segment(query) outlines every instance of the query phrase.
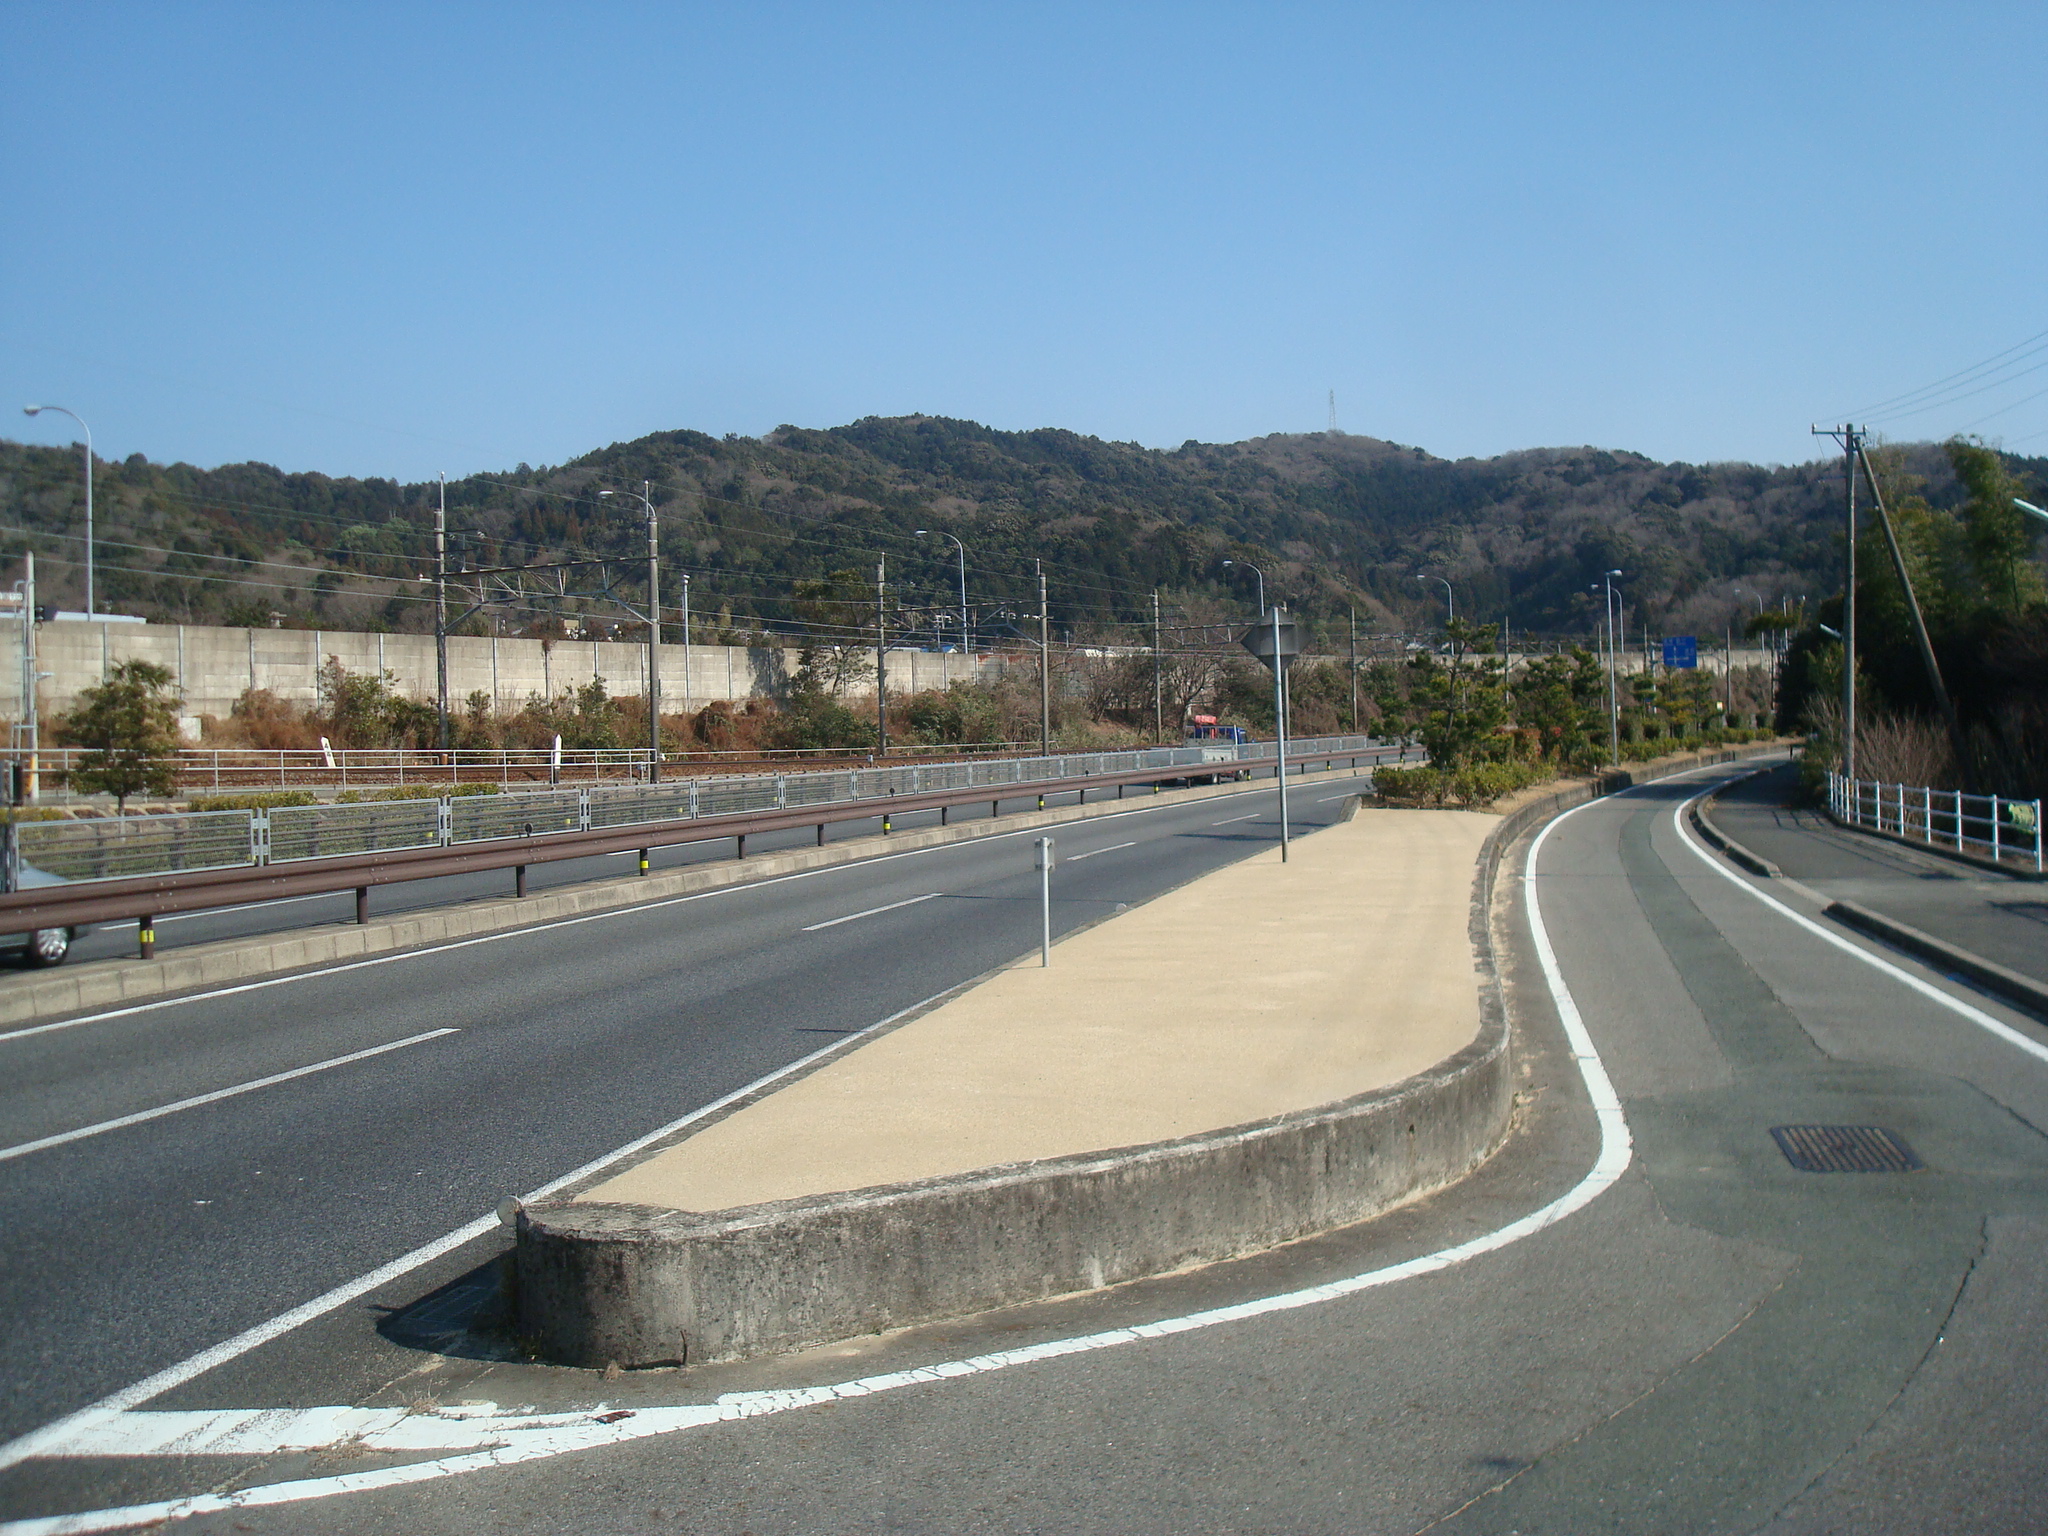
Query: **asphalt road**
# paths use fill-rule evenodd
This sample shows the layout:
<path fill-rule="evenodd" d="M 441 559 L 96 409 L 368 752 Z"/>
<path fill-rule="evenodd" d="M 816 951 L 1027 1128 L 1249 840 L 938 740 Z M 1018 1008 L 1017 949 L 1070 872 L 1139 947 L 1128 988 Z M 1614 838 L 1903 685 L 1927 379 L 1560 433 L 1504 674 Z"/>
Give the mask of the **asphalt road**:
<path fill-rule="evenodd" d="M 1518 900 L 1501 911 L 1524 1082 L 1516 1133 L 1501 1154 L 1459 1187 L 1348 1231 L 1183 1276 L 748 1365 L 634 1373 L 618 1381 L 381 1339 L 367 1306 L 342 1307 L 155 1400 L 152 1409 L 489 1402 L 645 1414 L 749 1392 L 729 1420 L 559 1456 L 305 1502 L 198 1516 L 189 1529 L 228 1532 L 1153 1532 L 2032 1532 L 2048 1527 L 2048 1362 L 2038 1345 L 2048 1318 L 2048 1030 L 1814 920 L 1817 909 L 1690 846 L 1673 812 L 1720 772 L 1600 801 L 1556 824 L 1541 847 L 1536 888 L 1562 984 L 1618 1095 L 1633 1151 L 1610 1187 L 1582 1186 L 1604 1141 Z M 619 944 L 615 994 L 556 1002 L 539 967 L 499 980 L 471 962 L 465 1032 L 378 1060 L 426 1065 L 439 1092 L 388 1104 L 392 1148 L 413 1148 L 413 1116 L 441 1102 L 449 1177 L 482 1155 L 465 1124 L 494 1086 L 481 1045 L 530 1062 L 531 1028 L 481 1020 L 519 982 L 558 1018 L 568 1115 L 601 1113 L 583 1077 L 620 999 L 661 984 Z M 343 1452 L 24 1463 L 0 1487 L 10 1512 L 48 1511 L 381 1467 Z M 1811 1123 L 1885 1127 L 1926 1163 L 1911 1173 L 1809 1173 L 1791 1166 L 1770 1129 Z M 1277 1296 L 1505 1232 L 1514 1238 L 1343 1296 L 1144 1337 L 1102 1331 Z M 440 1173 L 407 1187 L 402 1156 L 377 1158 L 397 1198 L 384 1220 L 432 1203 L 444 1225 L 513 1180 L 480 1173 L 450 1202 Z M 361 1136 L 362 1116 L 295 1096 L 291 1125 L 223 1127 L 259 1153 L 263 1136 Z M 371 1303 L 401 1309 L 503 1248 L 487 1238 L 374 1292 Z M 537 1129 L 512 1112 L 492 1121 L 494 1166 L 543 1173 Z M 772 1393 L 926 1367 L 892 1390 L 815 1405 Z M 238 1257 L 238 1295 L 294 1256 L 238 1237 L 207 1252 Z M 1596 1191 L 1571 1215 L 1517 1237 L 1509 1224 L 1576 1188 Z M 167 1119 L 112 1174 L 182 1157 Z M 998 1367 L 943 1364 L 1058 1340 L 1088 1340 Z M 844 968 L 840 1017 L 878 1016 L 935 975 L 849 1009 Z M 886 929 L 817 955 L 826 970 L 854 966 Z M 324 1273 L 367 1256 L 361 1223 Z M 34 1387 L 28 1418 L 81 1395 Z M 625 1036 L 660 1060 L 659 1024 Z M 744 1009 L 771 1003 L 743 984 L 726 994 Z M 363 1072 L 389 1100 L 396 1065 Z M 1128 823 L 1096 824 L 1104 844 L 1129 838 Z M 1016 879 L 998 875 L 978 899 L 999 901 Z M 89 1361 L 84 1346 L 47 1369 L 66 1373 Z M 312 1234 L 312 1219 L 249 1229 Z M 937 885 L 909 871 L 886 891 Z M 589 1138 L 621 1140 L 629 1114 Z M 195 1235 L 211 1217 L 176 1213 Z M 51 1279 L 89 1280 L 87 1262 Z"/>
<path fill-rule="evenodd" d="M 1030 833 L 1013 833 L 351 965 L 0 1037 L 0 1305 L 10 1346 L 0 1360 L 0 1432 L 18 1434 L 357 1275 L 821 1046 L 979 975 L 1036 945 L 1040 913 Z M 1053 921 L 1061 933 L 1267 846 L 1277 837 L 1276 795 L 1254 787 L 1244 794 L 1155 806 L 1050 829 L 1061 853 Z M 1296 823 L 1324 825 L 1363 781 L 1346 774 L 1311 774 L 1294 786 Z M 228 1097 L 45 1147 L 35 1144 L 364 1052 L 380 1052 Z M 832 921 L 934 892 L 938 898 L 848 921 Z"/>
<path fill-rule="evenodd" d="M 1736 785 L 1714 811 L 1716 824 L 1751 851 L 1778 864 L 1784 873 L 1832 899 L 1855 901 L 2018 972 L 2048 983 L 2048 884 L 1988 870 L 1880 838 L 1839 828 L 1820 811 L 1795 804 L 1796 773 L 1789 768 Z"/>

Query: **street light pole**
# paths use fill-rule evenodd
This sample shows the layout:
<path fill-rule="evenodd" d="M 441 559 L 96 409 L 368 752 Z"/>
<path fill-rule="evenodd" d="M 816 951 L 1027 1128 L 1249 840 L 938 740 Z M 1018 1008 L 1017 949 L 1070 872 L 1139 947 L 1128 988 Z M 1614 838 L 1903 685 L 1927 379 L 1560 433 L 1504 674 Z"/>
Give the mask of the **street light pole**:
<path fill-rule="evenodd" d="M 1455 607 L 1453 591 L 1448 580 L 1439 576 L 1433 576 L 1423 572 L 1417 572 L 1415 578 L 1421 581 L 1435 580 L 1444 586 L 1446 590 L 1447 610 L 1447 621 L 1455 623 Z"/>
<path fill-rule="evenodd" d="M 968 637 L 970 624 L 967 593 L 964 544 L 953 534 L 940 530 L 941 535 L 955 543 L 958 554 L 959 595 L 962 626 L 962 651 L 971 655 L 971 645 Z M 918 537 L 927 536 L 929 530 L 916 530 Z"/>
<path fill-rule="evenodd" d="M 1153 660 L 1155 704 L 1155 742 L 1163 742 L 1163 677 L 1161 651 L 1161 609 L 1159 592 L 1156 587 L 1152 594 L 1153 626 Z"/>
<path fill-rule="evenodd" d="M 1280 611 L 1277 606 L 1272 611 L 1272 634 L 1275 683 L 1276 731 L 1276 768 L 1281 836 L 1280 840 L 1281 862 L 1288 862 L 1290 846 L 1286 766 L 1287 736 L 1286 705 L 1286 673 L 1289 658 L 1282 654 L 1280 627 Z"/>
<path fill-rule="evenodd" d="M 1616 675 L 1619 645 L 1615 620 L 1615 596 L 1612 579 L 1624 573 L 1617 569 L 1603 573 L 1605 589 L 1605 611 L 1608 633 L 1608 692 L 1609 696 L 1611 760 L 1614 766 L 1619 766 L 1618 727 L 1618 689 Z"/>
<path fill-rule="evenodd" d="M 1261 568 L 1247 561 L 1228 559 L 1221 562 L 1224 567 L 1228 568 L 1240 565 L 1252 570 L 1257 578 L 1258 604 L 1261 618 L 1265 618 L 1266 608 L 1264 593 L 1264 573 Z"/>
<path fill-rule="evenodd" d="M 643 480 L 643 492 L 636 494 L 643 505 L 646 526 L 648 604 L 646 616 L 648 628 L 647 690 L 649 763 L 649 783 L 659 783 L 661 756 L 659 706 L 660 687 L 659 663 L 658 521 L 651 497 L 651 481 Z M 601 498 L 617 494 L 609 489 L 598 493 Z"/>
<path fill-rule="evenodd" d="M 47 410 L 71 417 L 85 434 L 84 454 L 85 538 L 85 612 L 95 614 L 93 481 L 94 457 L 90 428 L 76 413 L 65 407 L 53 405 L 31 404 L 23 407 L 25 416 L 35 417 Z"/>

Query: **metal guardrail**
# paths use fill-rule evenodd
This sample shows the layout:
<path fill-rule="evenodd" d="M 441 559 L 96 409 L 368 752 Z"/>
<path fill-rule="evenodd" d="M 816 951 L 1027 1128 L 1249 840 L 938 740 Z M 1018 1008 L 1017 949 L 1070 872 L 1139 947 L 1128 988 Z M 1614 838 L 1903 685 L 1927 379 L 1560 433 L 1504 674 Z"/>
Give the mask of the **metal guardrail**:
<path fill-rule="evenodd" d="M 300 857 L 37 885 L 0 894 L 0 932 L 137 920 L 143 959 L 153 954 L 155 916 L 354 889 L 357 922 L 367 922 L 370 886 L 510 869 L 516 872 L 515 893 L 526 894 L 526 868 L 532 864 L 638 850 L 644 875 L 652 848 L 730 838 L 741 857 L 752 834 L 816 827 L 821 845 L 828 824 L 881 816 L 886 833 L 890 814 L 961 807 L 1029 796 L 1117 789 L 1198 777 L 1230 776 L 1273 762 L 1271 746 L 1222 750 L 1215 747 L 1082 755 L 977 765 L 979 782 L 932 790 L 913 780 L 867 783 L 862 775 L 846 776 L 857 798 L 732 812 L 708 812 L 697 785 L 698 816 L 584 825 L 601 813 L 645 816 L 663 808 L 652 804 L 592 804 L 590 790 L 577 793 L 577 828 L 528 836 L 522 819 L 515 834 L 454 841 L 459 798 L 352 806 L 291 808 L 300 818 L 286 824 L 289 845 Z M 1289 763 L 1303 769 L 1383 757 L 1390 751 L 1359 737 L 1325 738 L 1290 746 Z M 382 840 L 417 837 L 431 812 L 437 841 L 340 855 L 311 849 L 355 837 Z M 567 822 L 565 793 L 498 797 L 497 810 L 535 798 L 537 811 Z M 270 849 L 280 812 L 249 814 L 250 847 Z M 756 787 L 755 798 L 787 800 L 789 779 L 779 775 Z M 338 812 L 379 812 L 364 825 L 336 821 Z M 649 787 L 645 795 L 681 796 L 691 785 Z M 472 830 L 488 830 L 480 811 Z"/>
<path fill-rule="evenodd" d="M 2036 873 L 2044 871 L 2042 801 L 1967 794 L 1957 791 L 1855 780 L 1831 772 L 1828 783 L 1829 808 L 1836 821 L 1960 852 L 1980 852 L 1994 861 L 2030 865 Z"/>
<path fill-rule="evenodd" d="M 788 774 L 633 785 L 593 785 L 496 794 L 67 821 L 24 822 L 17 827 L 16 845 L 22 866 L 59 881 L 74 882 L 183 871 L 283 863 L 772 811 L 1176 767 L 1220 767 L 1271 760 L 1271 743 L 1249 743 Z M 1369 737 L 1339 737 L 1304 740 L 1294 749 L 1306 754 L 1369 750 Z"/>

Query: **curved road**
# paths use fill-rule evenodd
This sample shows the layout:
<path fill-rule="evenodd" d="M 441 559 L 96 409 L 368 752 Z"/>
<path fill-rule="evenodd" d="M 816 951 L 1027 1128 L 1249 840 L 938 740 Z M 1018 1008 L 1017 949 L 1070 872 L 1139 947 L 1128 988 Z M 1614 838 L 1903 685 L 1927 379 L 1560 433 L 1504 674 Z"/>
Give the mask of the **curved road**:
<path fill-rule="evenodd" d="M 1534 859 L 1536 909 L 1555 954 L 1555 983 L 1542 972 L 1528 908 L 1509 881 L 1499 913 L 1526 1080 L 1516 1132 L 1503 1152 L 1465 1184 L 1371 1224 L 1190 1275 L 750 1365 L 597 1377 L 420 1349 L 349 1307 L 241 1355 L 148 1404 L 158 1410 L 435 1401 L 634 1411 L 614 1445 L 438 1478 L 424 1451 L 411 1485 L 195 1517 L 189 1528 L 212 1531 L 851 1531 L 2035 1531 L 2048 1527 L 2048 1431 L 2042 1427 L 2048 1317 L 2048 1028 L 1825 923 L 1797 892 L 1741 875 L 1688 838 L 1675 812 L 1723 769 L 1597 801 L 1551 825 Z M 27 1461 L 6 1474 L 7 1509 L 20 1515 L 383 1466 L 329 1454 Z M 462 1157 L 518 1162 L 533 1131 L 509 1116 L 490 1147 L 468 1139 L 493 1084 L 468 1033 L 398 1050 L 428 1086 L 394 1112 L 391 1134 L 407 1146 L 435 1085 L 460 1101 L 446 1123 Z M 1788 1161 L 1773 1127 L 1881 1127 L 1925 1165 L 1906 1172 L 1803 1172 Z M 376 1293 L 398 1307 L 490 1256 L 486 1238 Z M 546 983 L 535 970 L 495 977 L 474 964 L 443 979 L 507 1002 Z M 776 1393 L 965 1361 L 826 1403 Z M 623 1440 L 676 1408 L 725 1395 L 724 1420 Z M 576 1069 L 605 1011 L 597 1001 L 560 1042 L 558 1060 Z M 137 1178 L 169 1158 L 154 1135 L 122 1166 Z M 653 964 L 616 978 L 626 994 L 664 985 Z M 1590 1097 L 1605 1080 L 1619 1099 L 1604 1128 Z M 1569 1047 L 1560 1010 L 1583 1021 L 1582 1051 Z"/>

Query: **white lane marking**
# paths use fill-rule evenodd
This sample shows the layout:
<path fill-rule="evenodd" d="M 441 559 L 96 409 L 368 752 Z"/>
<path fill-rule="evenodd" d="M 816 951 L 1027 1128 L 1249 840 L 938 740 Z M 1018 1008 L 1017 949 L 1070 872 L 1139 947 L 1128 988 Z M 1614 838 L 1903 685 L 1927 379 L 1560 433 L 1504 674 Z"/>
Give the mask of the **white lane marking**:
<path fill-rule="evenodd" d="M 1065 861 L 1069 863 L 1078 862 L 1105 853 L 1138 846 L 1137 841 L 1130 841 L 1116 844 L 1082 853 L 1069 855 Z"/>
<path fill-rule="evenodd" d="M 478 945 L 499 942 L 563 928 L 651 912 L 671 906 L 757 891 L 777 884 L 854 871 L 889 862 L 977 846 L 999 840 L 1039 834 L 1040 828 L 1021 828 L 1006 832 L 996 832 L 965 842 L 870 856 L 851 863 L 791 873 L 542 923 L 525 925 L 438 945 L 411 948 L 369 958 L 104 1011 L 0 1033 L 0 1045 L 45 1033 L 344 973 L 360 969 L 446 953 Z M 1190 801 L 1137 806 L 1086 819 L 1092 823 L 1189 807 Z M 1270 786 L 1250 786 L 1212 798 L 1227 799 L 1249 794 L 1272 793 Z"/>
<path fill-rule="evenodd" d="M 1264 814 L 1264 812 L 1254 812 L 1247 815 L 1231 818 L 1221 821 L 1211 823 L 1212 826 L 1223 826 L 1254 819 Z"/>
<path fill-rule="evenodd" d="M 1681 804 L 1673 813 L 1673 828 L 1689 851 L 1716 873 L 1795 924 L 1838 949 L 1882 971 L 1923 996 L 1947 1008 L 1991 1034 L 2039 1060 L 2048 1061 L 2048 1048 L 1994 1017 L 1896 965 L 1816 921 L 1802 915 L 1734 873 L 1700 847 L 1683 827 L 1683 813 L 1706 794 L 1701 794 Z"/>
<path fill-rule="evenodd" d="M 873 908 L 803 927 L 800 932 L 813 932 L 918 904 L 937 898 L 946 893 L 934 892 Z"/>
<path fill-rule="evenodd" d="M 220 1101 L 418 1044 L 432 1039 L 460 1032 L 456 1027 L 442 1027 L 393 1042 L 369 1048 L 131 1114 L 0 1149 L 0 1163 L 9 1160 Z"/>
<path fill-rule="evenodd" d="M 1344 800 L 1358 797 L 1358 792 L 1354 791 L 1340 795 L 1319 797 L 1314 803 L 1321 804 Z"/>
<path fill-rule="evenodd" d="M 499 1218 L 493 1214 L 478 1218 L 367 1273 L 51 1423 L 0 1446 L 0 1471 L 43 1453 L 41 1447 L 57 1443 L 227 1363 L 498 1228 Z M 861 1039 L 947 996 L 955 988 L 948 988 L 883 1018 L 846 1039 L 829 1044 L 575 1169 L 520 1197 L 523 1203 L 542 1200 L 614 1164 Z"/>
<path fill-rule="evenodd" d="M 1552 828 L 1594 801 L 1567 811 L 1546 825 L 1532 842 L 1525 863 L 1525 907 L 1541 966 L 1600 1125 L 1601 1147 L 1594 1166 L 1570 1191 L 1512 1223 L 1449 1248 L 1334 1282 L 1148 1323 L 818 1387 L 728 1393 L 710 1405 L 638 1409 L 629 1417 L 602 1424 L 602 1404 L 583 1415 L 471 1415 L 471 1421 L 492 1440 L 487 1449 L 372 1471 L 254 1486 L 226 1494 L 213 1494 L 1 1524 L 0 1536 L 89 1536 L 129 1526 L 205 1513 L 270 1506 L 415 1483 L 725 1422 L 762 1416 L 1155 1339 L 1313 1305 L 1453 1267 L 1542 1231 L 1589 1205 L 1621 1176 L 1631 1161 L 1631 1140 L 1621 1107 L 1557 965 L 1536 900 L 1536 856 Z M 198 1427 L 181 1421 L 163 1425 L 153 1413 L 122 1413 L 178 1383 L 153 1378 L 118 1395 L 120 1406 L 85 1410 L 0 1450 L 0 1468 L 31 1455 L 60 1455 L 77 1438 L 101 1455 L 143 1454 L 134 1449 Z M 306 1432 L 286 1415 L 278 1420 L 284 1438 L 299 1446 Z M 245 1420 L 228 1426 L 253 1451 L 259 1432 Z M 136 1422 L 132 1440 L 122 1427 L 131 1416 Z M 23 1455 L 16 1452 L 29 1439 L 39 1443 Z M 452 1440 L 453 1430 L 431 1431 Z"/>

